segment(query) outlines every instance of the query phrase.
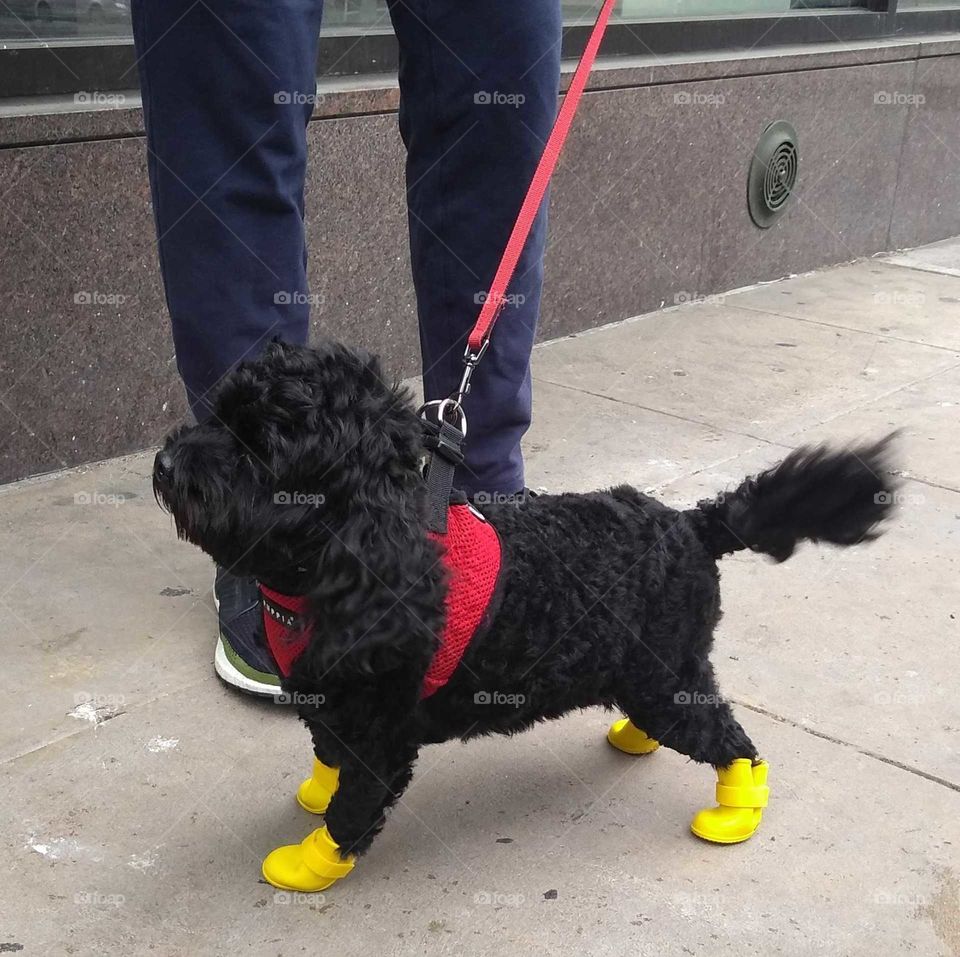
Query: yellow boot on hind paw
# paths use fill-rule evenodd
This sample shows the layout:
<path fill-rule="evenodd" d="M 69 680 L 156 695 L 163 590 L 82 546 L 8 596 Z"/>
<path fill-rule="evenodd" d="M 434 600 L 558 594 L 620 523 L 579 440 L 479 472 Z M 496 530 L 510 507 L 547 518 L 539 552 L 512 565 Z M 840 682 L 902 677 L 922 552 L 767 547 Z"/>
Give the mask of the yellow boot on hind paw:
<path fill-rule="evenodd" d="M 327 766 L 315 758 L 311 777 L 303 781 L 297 790 L 296 798 L 301 807 L 313 814 L 322 814 L 326 811 L 331 799 L 339 784 L 339 769 Z"/>
<path fill-rule="evenodd" d="M 608 731 L 607 740 L 614 747 L 628 754 L 639 755 L 649 754 L 658 749 L 660 745 L 657 741 L 649 737 L 632 723 L 629 718 L 624 718 L 615 722 Z"/>
<path fill-rule="evenodd" d="M 736 759 L 729 767 L 717 769 L 718 781 L 716 788 L 717 807 L 702 809 L 691 822 L 691 830 L 698 837 L 714 843 L 731 844 L 746 841 L 755 833 L 761 821 L 763 808 L 767 806 L 769 794 L 767 783 L 768 763 L 761 761 L 755 764 L 749 759 Z"/>
<path fill-rule="evenodd" d="M 262 862 L 262 875 L 270 885 L 283 890 L 310 893 L 325 890 L 352 870 L 356 859 L 352 856 L 342 859 L 337 845 L 324 826 L 312 832 L 301 844 L 282 846 L 271 852 Z"/>

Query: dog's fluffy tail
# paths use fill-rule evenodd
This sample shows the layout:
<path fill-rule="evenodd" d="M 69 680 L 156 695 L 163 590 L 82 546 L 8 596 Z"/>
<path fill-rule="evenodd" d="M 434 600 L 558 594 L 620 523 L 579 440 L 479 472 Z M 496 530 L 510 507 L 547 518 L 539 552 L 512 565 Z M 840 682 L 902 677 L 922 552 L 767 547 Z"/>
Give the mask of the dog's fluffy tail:
<path fill-rule="evenodd" d="M 899 482 L 891 473 L 890 455 L 895 433 L 875 443 L 851 449 L 832 450 L 824 446 L 798 448 L 778 465 L 744 481 L 735 491 L 721 494 L 716 499 L 701 501 L 692 515 L 705 544 L 715 558 L 747 548 L 769 555 L 780 563 L 790 557 L 798 543 L 804 540 L 847 546 L 874 539 L 879 535 L 878 525 L 893 512 Z"/>

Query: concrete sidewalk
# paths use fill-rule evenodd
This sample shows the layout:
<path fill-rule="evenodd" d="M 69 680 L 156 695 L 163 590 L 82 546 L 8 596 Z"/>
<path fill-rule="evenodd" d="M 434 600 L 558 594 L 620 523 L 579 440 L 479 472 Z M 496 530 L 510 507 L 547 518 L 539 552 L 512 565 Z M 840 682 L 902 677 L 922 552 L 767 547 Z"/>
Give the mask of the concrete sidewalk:
<path fill-rule="evenodd" d="M 3 791 L 0 951 L 29 954 L 510 955 L 960 955 L 960 692 L 957 617 L 960 607 L 960 241 L 687 304 L 537 349 L 537 417 L 528 445 L 531 484 L 578 491 L 626 480 L 680 506 L 724 488 L 803 442 L 874 435 L 902 426 L 906 481 L 899 517 L 879 543 L 842 552 L 808 546 L 782 567 L 744 553 L 723 561 L 725 613 L 714 658 L 724 689 L 771 766 L 772 800 L 759 835 L 743 846 L 717 847 L 698 842 L 686 829 L 693 811 L 712 802 L 714 774 L 664 749 L 648 759 L 630 759 L 604 745 L 609 715 L 590 710 L 517 737 L 427 748 L 409 792 L 360 868 L 323 896 L 276 893 L 259 879 L 259 861 L 275 845 L 301 839 L 314 825 L 291 796 L 311 760 L 308 736 L 287 708 L 229 692 L 213 675 L 212 567 L 202 555 L 178 541 L 149 491 L 152 452 L 0 490 L 0 608 L 4 625 L 0 744 Z"/>

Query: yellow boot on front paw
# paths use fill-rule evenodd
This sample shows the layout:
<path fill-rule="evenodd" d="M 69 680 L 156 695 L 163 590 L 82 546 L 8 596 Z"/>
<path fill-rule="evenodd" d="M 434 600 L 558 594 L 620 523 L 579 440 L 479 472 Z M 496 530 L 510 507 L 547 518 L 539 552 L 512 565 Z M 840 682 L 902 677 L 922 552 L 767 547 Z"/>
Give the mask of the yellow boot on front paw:
<path fill-rule="evenodd" d="M 264 860 L 262 866 L 263 877 L 273 886 L 282 890 L 310 893 L 325 890 L 352 870 L 356 861 L 352 855 L 342 859 L 338 846 L 325 827 L 313 831 L 301 844 L 282 846 L 271 852 Z"/>
<path fill-rule="evenodd" d="M 702 839 L 716 843 L 731 844 L 747 840 L 755 833 L 761 821 L 763 808 L 767 806 L 769 793 L 767 783 L 768 763 L 759 760 L 755 765 L 750 759 L 735 759 L 728 767 L 717 769 L 718 781 L 716 788 L 717 807 L 703 809 L 695 816 L 691 824 L 692 832 Z"/>
<path fill-rule="evenodd" d="M 648 754 L 658 749 L 660 745 L 657 741 L 649 737 L 632 723 L 629 718 L 624 718 L 614 723 L 608 731 L 607 740 L 611 745 L 619 750 L 629 754 L 638 755 Z"/>
<path fill-rule="evenodd" d="M 339 769 L 328 766 L 315 758 L 311 777 L 303 781 L 297 790 L 296 798 L 301 807 L 313 814 L 322 814 L 326 811 L 331 799 L 339 784 Z"/>

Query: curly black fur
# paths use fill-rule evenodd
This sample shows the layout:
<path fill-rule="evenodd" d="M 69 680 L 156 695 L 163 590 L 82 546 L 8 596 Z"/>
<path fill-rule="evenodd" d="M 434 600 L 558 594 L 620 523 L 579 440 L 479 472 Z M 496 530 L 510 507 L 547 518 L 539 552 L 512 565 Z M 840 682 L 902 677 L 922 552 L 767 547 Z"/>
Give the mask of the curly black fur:
<path fill-rule="evenodd" d="M 241 366 L 223 382 L 212 421 L 173 433 L 156 459 L 155 495 L 173 514 L 179 533 L 236 573 L 255 577 L 284 594 L 308 594 L 313 627 L 310 643 L 283 686 L 299 704 L 320 760 L 341 768 L 340 786 L 327 812 L 327 828 L 346 852 L 363 853 L 382 825 L 384 812 L 403 792 L 422 744 L 491 733 L 515 734 L 537 721 L 596 704 L 620 709 L 652 737 L 697 761 L 724 767 L 737 757 L 756 758 L 756 749 L 719 694 L 709 656 L 720 612 L 718 557 L 747 547 L 784 561 L 802 539 L 848 545 L 874 537 L 894 504 L 888 459 L 890 439 L 856 450 L 799 449 L 773 469 L 694 509 L 679 512 L 627 486 L 588 494 L 546 495 L 482 508 L 504 543 L 504 566 L 498 607 L 445 687 L 421 702 L 420 687 L 444 625 L 445 577 L 438 547 L 427 535 L 425 486 L 421 473 L 422 428 L 405 391 L 385 384 L 377 360 L 334 343 L 316 349 L 273 345 L 262 359 Z"/>

